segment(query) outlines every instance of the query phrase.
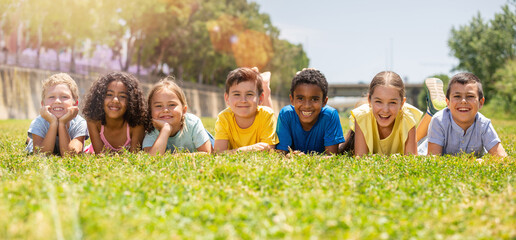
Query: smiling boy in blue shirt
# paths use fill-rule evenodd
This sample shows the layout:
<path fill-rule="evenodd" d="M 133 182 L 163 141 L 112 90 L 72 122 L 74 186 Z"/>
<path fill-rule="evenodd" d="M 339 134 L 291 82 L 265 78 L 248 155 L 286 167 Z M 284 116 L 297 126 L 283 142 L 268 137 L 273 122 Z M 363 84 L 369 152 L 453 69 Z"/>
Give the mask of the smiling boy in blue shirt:
<path fill-rule="evenodd" d="M 285 153 L 291 151 L 300 151 L 304 153 L 320 153 L 333 154 L 338 153 L 338 148 L 339 144 L 344 142 L 344 138 L 339 116 L 337 110 L 329 106 L 326 106 L 327 100 L 328 84 L 326 78 L 320 71 L 313 69 L 305 69 L 294 77 L 291 84 L 290 95 L 290 99 L 291 105 L 285 106 L 280 112 L 278 117 L 277 130 L 278 137 L 280 142 L 275 148 Z"/>

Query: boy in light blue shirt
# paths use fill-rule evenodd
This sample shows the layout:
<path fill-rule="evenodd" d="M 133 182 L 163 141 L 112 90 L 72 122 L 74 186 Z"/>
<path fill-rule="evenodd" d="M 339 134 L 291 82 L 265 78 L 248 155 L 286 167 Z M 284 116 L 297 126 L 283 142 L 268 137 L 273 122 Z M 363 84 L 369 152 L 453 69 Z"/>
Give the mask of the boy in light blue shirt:
<path fill-rule="evenodd" d="M 428 155 L 435 155 L 469 153 L 473 153 L 478 156 L 482 156 L 486 151 L 490 154 L 495 156 L 506 157 L 507 155 L 496 132 L 493 127 L 490 120 L 478 112 L 484 104 L 485 99 L 483 95 L 482 85 L 478 77 L 470 73 L 459 73 L 452 77 L 449 83 L 446 95 L 446 102 L 448 107 L 434 115 L 430 123 L 428 131 Z"/>
<path fill-rule="evenodd" d="M 49 77 L 42 82 L 43 87 L 40 114 L 37 118 L 33 120 L 28 130 L 28 140 L 26 150 L 29 153 L 41 153 L 49 155 L 53 154 L 61 156 L 77 154 L 82 152 L 85 141 L 89 136 L 85 119 L 78 115 L 79 110 L 78 106 L 79 92 L 76 82 L 67 74 L 63 73 L 59 73 Z"/>

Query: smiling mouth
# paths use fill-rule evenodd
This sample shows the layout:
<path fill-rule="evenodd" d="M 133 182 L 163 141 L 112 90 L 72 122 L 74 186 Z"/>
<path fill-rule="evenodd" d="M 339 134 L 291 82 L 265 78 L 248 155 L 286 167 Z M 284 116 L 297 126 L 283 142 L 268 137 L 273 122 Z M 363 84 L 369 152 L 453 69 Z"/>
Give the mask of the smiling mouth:
<path fill-rule="evenodd" d="M 468 112 L 471 110 L 468 108 L 458 108 L 457 110 L 460 112 Z"/>
<path fill-rule="evenodd" d="M 313 112 L 314 111 L 301 111 L 301 113 L 304 117 L 308 117 L 312 116 Z"/>
<path fill-rule="evenodd" d="M 118 111 L 122 108 L 118 107 L 109 106 L 108 109 L 112 111 Z"/>
<path fill-rule="evenodd" d="M 56 107 L 51 109 L 54 111 L 62 111 L 65 109 L 62 107 Z"/>
<path fill-rule="evenodd" d="M 378 117 L 382 120 L 386 120 L 390 118 L 392 116 L 390 115 L 378 115 Z"/>
<path fill-rule="evenodd" d="M 173 117 L 171 116 L 161 116 L 160 119 L 170 119 Z"/>

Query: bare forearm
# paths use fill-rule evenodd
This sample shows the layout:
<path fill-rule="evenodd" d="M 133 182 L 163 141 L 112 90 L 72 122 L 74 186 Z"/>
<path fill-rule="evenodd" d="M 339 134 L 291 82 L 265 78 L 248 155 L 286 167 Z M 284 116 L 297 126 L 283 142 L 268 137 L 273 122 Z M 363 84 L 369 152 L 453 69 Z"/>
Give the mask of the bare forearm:
<path fill-rule="evenodd" d="M 51 123 L 49 128 L 46 134 L 41 142 L 34 142 L 34 147 L 33 151 L 35 152 L 37 151 L 41 153 L 49 154 L 53 154 L 57 136 L 58 123 L 57 122 L 55 123 Z"/>
<path fill-rule="evenodd" d="M 443 146 L 441 146 L 437 144 L 429 142 L 428 143 L 428 151 L 427 155 L 442 155 L 443 150 Z"/>
<path fill-rule="evenodd" d="M 164 131 L 160 131 L 160 133 L 158 136 L 158 137 L 150 149 L 148 149 L 148 153 L 154 156 L 155 155 L 159 154 L 160 155 L 164 154 L 166 151 L 166 149 L 168 138 L 170 134 L 170 133 Z"/>
<path fill-rule="evenodd" d="M 325 149 L 325 153 L 328 155 L 333 155 L 338 153 L 338 146 L 339 146 L 337 143 L 336 145 L 326 146 Z"/>
<path fill-rule="evenodd" d="M 84 137 L 81 137 L 82 141 L 77 139 L 72 139 L 69 135 L 68 130 L 65 123 L 60 123 L 58 129 L 59 143 L 60 153 L 62 156 L 70 154 L 77 154 L 82 152 L 83 148 L 83 141 Z"/>
<path fill-rule="evenodd" d="M 72 154 L 74 150 L 74 149 L 71 148 L 70 145 L 71 140 L 67 129 L 66 124 L 60 123 L 58 127 L 59 145 L 61 157 L 67 154 Z"/>

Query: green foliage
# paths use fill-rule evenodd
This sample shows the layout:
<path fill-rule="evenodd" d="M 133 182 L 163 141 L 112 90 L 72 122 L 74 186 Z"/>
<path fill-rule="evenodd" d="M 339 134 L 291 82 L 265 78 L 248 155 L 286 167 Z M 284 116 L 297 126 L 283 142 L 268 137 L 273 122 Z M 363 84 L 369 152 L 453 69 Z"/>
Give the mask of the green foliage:
<path fill-rule="evenodd" d="M 284 82 L 291 79 L 298 70 L 308 66 L 308 58 L 301 45 L 296 45 L 279 39 L 279 30 L 273 24 L 268 14 L 260 12 L 260 7 L 257 3 L 245 0 L 223 1 L 199 0 L 112 0 L 98 1 L 88 0 L 68 1 L 64 0 L 48 1 L 29 0 L 23 1 L 0 0 L 0 38 L 4 35 L 20 29 L 26 37 L 27 45 L 35 49 L 71 50 L 71 63 L 78 54 L 88 56 L 95 50 L 94 46 L 101 45 L 110 47 L 122 70 L 127 71 L 130 66 L 144 67 L 150 69 L 154 75 L 162 75 L 165 71 L 163 66 L 168 66 L 177 79 L 211 85 L 223 85 L 229 71 L 238 67 L 246 67 L 259 66 L 261 71 L 274 71 L 271 83 L 274 93 L 286 95 Z M 220 19 L 228 19 L 236 24 L 230 29 L 222 44 L 229 46 L 222 51 L 212 41 L 210 32 L 222 30 Z M 212 22 L 216 28 L 208 28 Z M 74 71 L 72 63 L 70 72 Z M 252 61 L 258 59 L 262 61 Z"/>
<path fill-rule="evenodd" d="M 451 36 L 447 42 L 451 49 L 451 54 L 459 60 L 459 65 L 454 69 L 472 72 L 482 80 L 484 88 L 485 95 L 493 97 L 497 94 L 495 73 L 499 68 L 503 67 L 507 60 L 516 57 L 516 14 L 515 5 L 505 5 L 500 13 L 495 14 L 494 19 L 485 22 L 479 14 L 471 20 L 470 24 L 451 29 Z"/>
<path fill-rule="evenodd" d="M 516 99 L 515 95 L 516 89 L 516 58 L 508 61 L 506 63 L 503 67 L 499 68 L 495 73 L 494 78 L 496 82 L 495 85 L 495 89 L 497 90 L 499 102 L 498 100 L 497 102 L 504 107 L 505 112 L 508 112 L 512 114 L 516 114 L 516 110 L 514 107 L 516 104 Z"/>
<path fill-rule="evenodd" d="M 502 160 L 485 156 L 483 163 L 468 155 L 455 157 L 373 156 L 357 159 L 346 157 L 301 156 L 287 158 L 275 153 L 250 153 L 234 155 L 202 156 L 172 155 L 153 157 L 143 153 L 97 157 L 93 156 L 57 157 L 28 156 L 23 152 L 26 130 L 31 121 L 0 121 L 0 239 L 169 239 L 173 238 L 262 239 L 278 238 L 359 239 L 478 239 L 509 239 L 516 236 L 516 190 L 516 150 L 516 121 L 495 121 L 494 125 L 511 157 Z"/>
<path fill-rule="evenodd" d="M 274 95 L 279 96 L 288 96 L 290 93 L 291 82 L 297 71 L 301 70 L 309 65 L 309 59 L 303 49 L 301 44 L 296 45 L 292 44 L 285 40 L 276 40 L 273 44 L 276 53 L 269 64 L 271 70 L 273 74 L 271 76 L 271 89 L 274 89 Z"/>

